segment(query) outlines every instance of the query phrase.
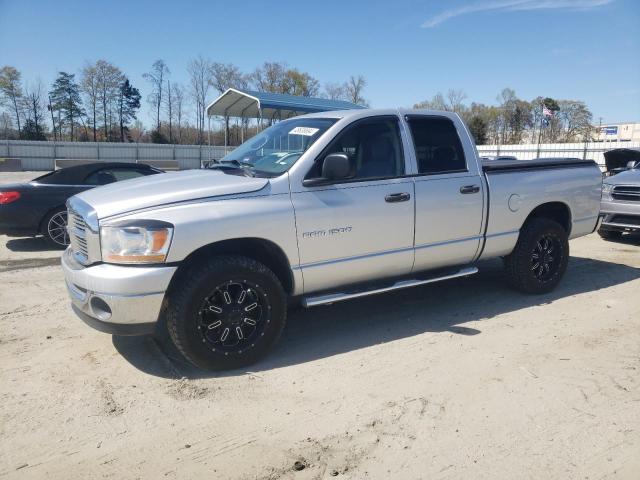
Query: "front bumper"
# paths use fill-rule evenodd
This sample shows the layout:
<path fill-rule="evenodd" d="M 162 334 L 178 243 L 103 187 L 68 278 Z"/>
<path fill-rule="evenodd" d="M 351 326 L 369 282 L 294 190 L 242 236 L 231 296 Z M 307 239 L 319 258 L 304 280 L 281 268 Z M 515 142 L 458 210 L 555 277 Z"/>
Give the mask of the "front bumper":
<path fill-rule="evenodd" d="M 68 291 L 74 312 L 89 325 L 100 331 L 117 335 L 140 335 L 152 333 L 155 329 L 166 290 L 177 267 L 169 266 L 151 267 L 102 264 L 84 267 L 74 260 L 68 248 L 62 256 L 62 266 Z"/>
<path fill-rule="evenodd" d="M 627 202 L 612 200 L 607 200 L 603 198 L 601 205 L 601 209 L 600 214 L 602 218 L 601 228 L 604 230 L 612 230 L 633 232 L 634 231 L 640 231 L 640 202 Z"/>

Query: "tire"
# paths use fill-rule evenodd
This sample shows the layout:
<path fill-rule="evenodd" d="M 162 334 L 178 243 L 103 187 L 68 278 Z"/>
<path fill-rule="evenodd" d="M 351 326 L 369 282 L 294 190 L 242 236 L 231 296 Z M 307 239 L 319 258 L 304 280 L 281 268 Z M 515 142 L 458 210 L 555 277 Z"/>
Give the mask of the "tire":
<path fill-rule="evenodd" d="M 524 224 L 517 243 L 512 253 L 505 258 L 505 269 L 508 281 L 512 287 L 524 293 L 533 294 L 541 294 L 550 292 L 555 288 L 566 271 L 569 255 L 569 246 L 567 233 L 560 224 L 552 220 L 544 218 L 534 218 Z"/>
<path fill-rule="evenodd" d="M 57 249 L 65 249 L 69 244 L 69 237 L 66 229 L 67 225 L 67 210 L 63 207 L 58 207 L 47 214 L 42 221 L 41 231 L 48 245 Z"/>
<path fill-rule="evenodd" d="M 252 259 L 240 256 L 219 256 L 210 258 L 203 264 L 195 265 L 181 277 L 182 281 L 168 292 L 164 313 L 166 324 L 171 340 L 180 353 L 193 365 L 208 370 L 224 370 L 244 367 L 254 363 L 270 350 L 279 338 L 286 323 L 287 307 L 287 298 L 282 286 L 275 274 L 264 265 Z"/>
<path fill-rule="evenodd" d="M 615 240 L 620 239 L 622 235 L 622 231 L 610 230 L 606 230 L 602 228 L 598 230 L 598 233 L 601 237 L 602 238 L 606 240 Z"/>

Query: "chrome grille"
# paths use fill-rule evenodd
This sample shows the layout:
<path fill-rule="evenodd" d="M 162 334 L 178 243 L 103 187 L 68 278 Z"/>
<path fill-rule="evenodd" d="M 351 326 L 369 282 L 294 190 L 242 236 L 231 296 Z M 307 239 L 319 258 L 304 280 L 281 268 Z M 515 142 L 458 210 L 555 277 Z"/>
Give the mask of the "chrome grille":
<path fill-rule="evenodd" d="M 88 228 L 83 218 L 76 212 L 70 209 L 68 211 L 68 230 L 70 241 L 70 246 L 75 258 L 81 263 L 85 264 L 88 263 L 89 256 L 89 252 L 87 240 L 87 232 Z"/>
<path fill-rule="evenodd" d="M 617 200 L 629 201 L 633 201 L 640 202 L 640 186 L 626 186 L 615 186 L 612 193 L 612 197 Z"/>

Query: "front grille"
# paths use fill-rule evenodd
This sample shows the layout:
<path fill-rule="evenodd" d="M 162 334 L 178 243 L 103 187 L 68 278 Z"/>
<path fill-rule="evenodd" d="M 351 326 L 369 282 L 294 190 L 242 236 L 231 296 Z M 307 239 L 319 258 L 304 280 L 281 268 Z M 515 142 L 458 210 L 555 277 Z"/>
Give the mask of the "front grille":
<path fill-rule="evenodd" d="M 633 201 L 640 202 L 640 186 L 617 186 L 613 188 L 612 197 L 617 200 L 628 201 Z"/>
<path fill-rule="evenodd" d="M 72 210 L 68 210 L 68 230 L 71 248 L 75 258 L 81 263 L 86 264 L 89 257 L 89 253 L 87 241 L 87 225 L 83 218 L 77 213 Z"/>

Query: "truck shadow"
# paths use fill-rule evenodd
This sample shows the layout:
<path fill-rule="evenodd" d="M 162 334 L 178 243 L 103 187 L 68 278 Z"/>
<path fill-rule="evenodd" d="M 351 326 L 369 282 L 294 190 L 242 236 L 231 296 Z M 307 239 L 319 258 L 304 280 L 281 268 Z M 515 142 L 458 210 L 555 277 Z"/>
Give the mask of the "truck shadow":
<path fill-rule="evenodd" d="M 63 247 L 56 248 L 48 244 L 43 237 L 25 237 L 23 238 L 12 238 L 6 242 L 6 247 L 13 252 L 37 252 L 46 251 L 59 252 L 63 250 Z"/>
<path fill-rule="evenodd" d="M 167 378 L 209 378 L 240 375 L 290 366 L 429 332 L 450 332 L 457 335 L 476 335 L 481 333 L 476 322 L 474 328 L 464 325 L 469 322 L 488 320 L 496 316 L 533 306 L 549 304 L 559 299 L 611 287 L 640 278 L 640 269 L 621 264 L 579 257 L 571 257 L 568 270 L 563 280 L 555 291 L 541 296 L 529 296 L 510 290 L 505 283 L 500 259 L 479 263 L 480 272 L 474 276 L 353 300 L 328 306 L 291 310 L 286 328 L 278 345 L 263 360 L 247 369 L 223 372 L 208 372 L 186 364 L 175 349 L 149 337 L 113 337 L 113 344 L 120 354 L 136 368 L 151 375 Z"/>

